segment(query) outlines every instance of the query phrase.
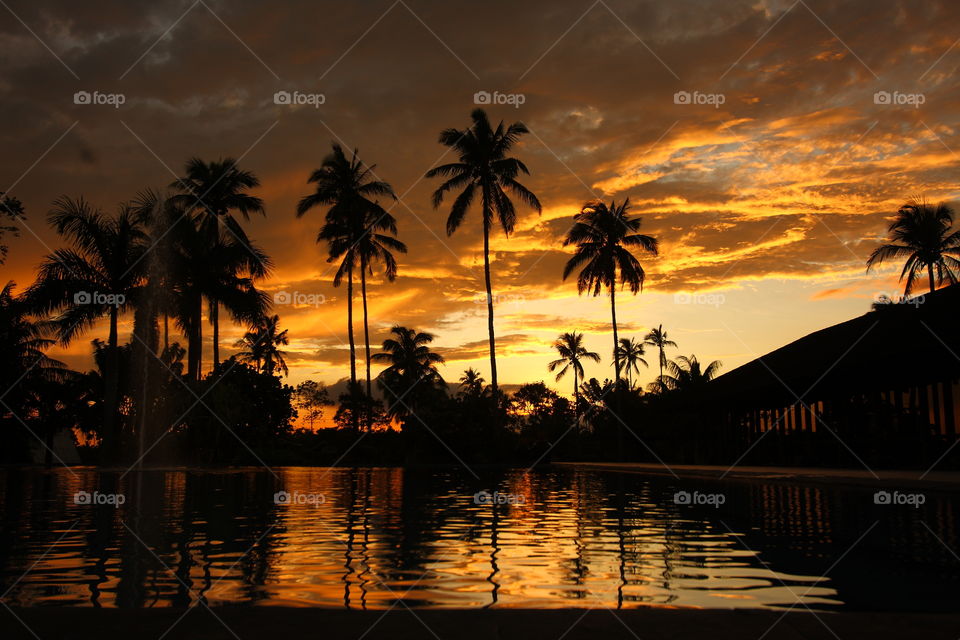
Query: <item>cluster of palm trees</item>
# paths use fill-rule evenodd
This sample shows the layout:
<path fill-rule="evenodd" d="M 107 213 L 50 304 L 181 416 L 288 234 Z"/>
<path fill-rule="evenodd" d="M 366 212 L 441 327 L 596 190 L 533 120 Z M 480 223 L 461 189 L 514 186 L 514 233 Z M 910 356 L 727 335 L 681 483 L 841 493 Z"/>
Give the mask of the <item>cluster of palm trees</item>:
<path fill-rule="evenodd" d="M 6 314 L 33 314 L 33 323 L 10 348 L 37 365 L 37 372 L 56 376 L 62 365 L 42 355 L 51 335 L 65 346 L 106 317 L 109 334 L 100 354 L 104 360 L 104 431 L 114 431 L 119 407 L 120 358 L 119 325 L 125 314 L 133 313 L 131 345 L 149 349 L 172 370 L 186 354 L 185 380 L 199 382 L 204 368 L 204 309 L 211 328 L 212 371 L 221 363 L 221 313 L 249 329 L 234 346 L 242 350 L 236 358 L 269 375 L 289 372 L 281 348 L 290 342 L 278 316 L 269 314 L 270 300 L 258 286 L 272 272 L 271 260 L 247 235 L 241 222 L 266 213 L 263 201 L 251 192 L 260 186 L 257 177 L 229 158 L 209 162 L 194 157 L 165 193 L 147 190 L 121 205 L 112 216 L 82 198 L 61 197 L 54 202 L 48 219 L 66 245 L 44 257 L 37 279 L 20 299 L 9 286 L 0 293 L 0 308 Z M 373 166 L 336 144 L 307 181 L 313 190 L 297 203 L 296 217 L 324 208 L 316 242 L 327 246 L 327 261 L 335 264 L 334 286 L 346 285 L 351 394 L 372 398 L 372 363 L 388 365 L 376 378 L 389 399 L 392 416 L 406 413 L 422 394 L 410 390 L 445 386 L 436 368 L 443 358 L 430 351 L 431 334 L 395 325 L 379 354 L 371 354 L 368 302 L 369 278 L 376 276 L 392 282 L 398 275 L 397 253 L 407 253 L 389 206 L 398 199 L 391 185 L 378 177 Z M 641 257 L 659 255 L 658 239 L 640 232 L 641 218 L 631 215 L 629 198 L 619 202 L 588 201 L 576 214 L 562 244 L 574 249 L 561 274 L 564 280 L 575 275 L 579 294 L 609 295 L 612 336 L 613 383 L 633 390 L 648 348 L 657 349 L 659 374 L 648 390 L 658 392 L 701 384 L 717 374 L 719 362 L 702 366 L 695 356 L 667 359 L 666 350 L 677 346 L 659 325 L 641 339 L 619 337 L 617 314 L 618 291 L 641 292 L 647 275 Z M 519 181 L 530 171 L 512 152 L 528 130 L 522 123 L 492 125 L 483 109 L 476 109 L 467 128 L 444 128 L 438 140 L 456 155 L 455 161 L 432 168 L 425 176 L 442 180 L 432 194 L 435 209 L 451 198 L 445 229 L 449 235 L 461 229 L 471 208 L 479 208 L 483 250 L 490 366 L 490 386 L 473 369 L 466 371 L 460 385 L 500 406 L 490 251 L 491 235 L 498 226 L 508 237 L 517 225 L 517 203 L 540 212 L 540 199 Z M 960 232 L 953 229 L 954 212 L 945 204 L 933 205 L 914 199 L 902 206 L 889 229 L 891 242 L 875 250 L 867 262 L 868 271 L 889 259 L 903 259 L 907 295 L 924 275 L 932 292 L 938 284 L 957 282 L 960 275 Z M 558 381 L 572 370 L 574 399 L 578 404 L 585 382 L 583 361 L 601 361 L 600 354 L 587 350 L 579 332 L 561 334 L 555 345 L 559 357 L 547 365 Z M 358 286 L 362 305 L 365 389 L 359 383 L 354 322 L 354 292 Z M 170 339 L 170 321 L 186 338 L 186 350 Z M 17 202 L 5 197 L 3 206 L 23 211 Z M 11 319 L 11 336 L 23 327 Z"/>
<path fill-rule="evenodd" d="M 268 296 L 255 285 L 270 274 L 271 260 L 248 237 L 233 214 L 265 213 L 262 201 L 248 192 L 260 184 L 252 173 L 239 169 L 232 158 L 209 162 L 194 158 L 187 162 L 184 176 L 170 185 L 170 194 L 147 190 L 121 205 L 112 217 L 82 198 L 61 197 L 54 202 L 48 220 L 66 245 L 43 257 L 36 280 L 23 295 L 25 305 L 63 346 L 71 343 L 102 318 L 108 318 L 109 332 L 105 346 L 103 441 L 117 447 L 121 351 L 118 323 L 125 314 L 133 312 L 134 322 L 130 345 L 136 350 L 147 349 L 169 368 L 177 364 L 184 350 L 170 339 L 170 320 L 174 321 L 187 340 L 187 381 L 200 381 L 203 358 L 203 306 L 212 327 L 213 370 L 220 362 L 220 310 L 225 310 L 233 321 L 249 325 L 254 333 L 270 327 Z M 277 342 L 264 343 L 256 360 L 261 370 L 272 371 L 279 357 Z"/>

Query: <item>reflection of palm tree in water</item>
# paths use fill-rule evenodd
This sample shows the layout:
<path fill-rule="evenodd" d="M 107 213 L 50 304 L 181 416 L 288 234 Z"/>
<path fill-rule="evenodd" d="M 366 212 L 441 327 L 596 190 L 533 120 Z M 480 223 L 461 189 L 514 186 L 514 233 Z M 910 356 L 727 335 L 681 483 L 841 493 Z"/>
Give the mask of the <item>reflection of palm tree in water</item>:
<path fill-rule="evenodd" d="M 371 469 L 364 469 L 362 477 L 363 481 L 363 498 L 362 515 L 363 541 L 361 545 L 361 562 L 364 569 L 357 575 L 360 580 L 359 586 L 361 593 L 361 609 L 366 609 L 367 585 L 370 581 L 367 576 L 372 573 L 369 564 L 369 520 L 371 473 Z"/>
<path fill-rule="evenodd" d="M 498 539 L 498 531 L 499 519 L 498 506 L 495 500 L 491 502 L 492 512 L 492 517 L 490 543 L 491 547 L 490 559 L 491 573 L 487 576 L 486 581 L 492 585 L 491 594 L 491 602 L 484 606 L 485 609 L 497 604 L 500 585 L 494 578 L 500 572 L 497 562 L 497 556 L 500 550 Z"/>
<path fill-rule="evenodd" d="M 353 526 L 354 517 L 355 485 L 356 469 L 351 467 L 347 483 L 349 488 L 347 503 L 347 511 L 346 526 L 347 540 L 345 546 L 345 561 L 344 563 L 345 571 L 342 579 L 344 583 L 344 605 L 346 609 L 350 609 L 350 575 L 355 572 L 352 566 L 352 551 L 354 535 Z"/>

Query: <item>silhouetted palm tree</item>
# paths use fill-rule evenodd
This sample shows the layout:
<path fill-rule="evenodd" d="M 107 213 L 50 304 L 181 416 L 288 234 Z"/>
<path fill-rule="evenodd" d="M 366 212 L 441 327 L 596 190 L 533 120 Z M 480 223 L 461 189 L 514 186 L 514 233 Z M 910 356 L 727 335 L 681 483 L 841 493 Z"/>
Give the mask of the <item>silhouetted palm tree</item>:
<path fill-rule="evenodd" d="M 666 367 L 667 373 L 658 381 L 659 385 L 668 390 L 692 391 L 703 388 L 709 381 L 716 377 L 722 365 L 721 361 L 712 361 L 705 369 L 693 354 L 689 357 L 681 356 L 674 361 L 668 361 Z"/>
<path fill-rule="evenodd" d="M 624 368 L 627 374 L 628 387 L 633 388 L 633 384 L 632 377 L 634 373 L 639 374 L 640 370 L 638 365 L 649 366 L 644 357 L 645 353 L 644 344 L 637 341 L 631 338 L 620 338 L 615 358 L 624 364 Z"/>
<path fill-rule="evenodd" d="M 186 212 L 198 214 L 210 234 L 221 223 L 240 241 L 245 243 L 247 239 L 244 231 L 230 212 L 240 212 L 247 221 L 252 213 L 265 214 L 263 200 L 246 192 L 261 185 L 253 172 L 239 169 L 234 159 L 230 158 L 207 162 L 195 157 L 186 163 L 184 176 L 171 183 L 170 187 L 181 192 L 170 199 Z"/>
<path fill-rule="evenodd" d="M 195 157 L 187 161 L 184 176 L 171 183 L 170 187 L 182 192 L 171 197 L 172 203 L 188 213 L 195 214 L 198 226 L 211 248 L 221 244 L 234 245 L 247 248 L 248 255 L 234 260 L 231 266 L 221 262 L 221 276 L 227 280 L 233 280 L 242 272 L 247 272 L 252 278 L 265 277 L 270 265 L 265 261 L 265 255 L 251 244 L 243 229 L 230 212 L 240 212 L 247 221 L 252 213 L 265 214 L 263 200 L 246 192 L 260 185 L 258 178 L 251 172 L 239 169 L 234 159 L 230 158 L 207 162 Z M 218 297 L 217 288 L 211 287 L 203 294 L 208 303 L 210 321 L 213 327 L 213 351 L 214 367 L 219 363 L 219 307 L 222 302 Z M 200 352 L 196 352 L 193 359 L 194 367 L 187 367 L 199 377 L 199 362 Z M 195 349 L 202 349 L 201 345 L 192 345 Z M 226 230 L 225 235 L 220 229 L 221 224 Z M 231 313 L 237 319 L 237 314 L 231 309 Z M 224 237 L 230 237 L 225 244 Z"/>
<path fill-rule="evenodd" d="M 472 203 L 478 198 L 481 211 L 484 254 L 484 269 L 488 316 L 488 329 L 490 350 L 492 397 L 496 400 L 499 396 L 492 292 L 489 255 L 489 239 L 495 216 L 507 236 L 513 231 L 516 220 L 516 211 L 507 191 L 540 213 L 541 205 L 537 197 L 516 179 L 521 173 L 529 175 L 527 167 L 518 159 L 507 155 L 523 134 L 529 133 L 526 125 L 516 122 L 505 128 L 502 120 L 494 130 L 484 110 L 476 109 L 471 113 L 472 125 L 464 130 L 450 128 L 442 131 L 439 138 L 440 143 L 453 149 L 458 154 L 458 161 L 436 167 L 427 172 L 426 178 L 442 177 L 446 179 L 435 191 L 432 199 L 434 207 L 438 209 L 448 191 L 459 191 L 446 222 L 447 235 L 452 235 L 460 226 Z"/>
<path fill-rule="evenodd" d="M 422 332 L 397 325 L 391 328 L 391 333 L 394 337 L 386 339 L 382 344 L 382 353 L 373 354 L 373 360 L 388 365 L 377 377 L 389 399 L 388 413 L 395 417 L 405 417 L 415 410 L 423 391 L 437 389 L 445 385 L 436 365 L 444 363 L 443 357 L 431 351 L 429 345 L 435 339 L 433 334 Z"/>
<path fill-rule="evenodd" d="M 119 374 L 118 325 L 119 317 L 132 306 L 143 284 L 145 242 L 146 238 L 141 221 L 130 206 L 123 204 L 117 217 L 109 218 L 84 200 L 62 197 L 54 202 L 48 220 L 59 234 L 70 242 L 72 248 L 62 248 L 45 257 L 38 271 L 38 277 L 28 294 L 34 307 L 44 313 L 59 313 L 55 320 L 58 339 L 64 346 L 104 316 L 109 316 L 109 364 L 106 370 L 103 433 L 107 460 L 119 454 L 117 415 L 119 396 Z"/>
<path fill-rule="evenodd" d="M 355 269 L 360 269 L 365 279 L 366 266 L 357 248 L 366 234 L 386 231 L 396 234 L 396 221 L 374 200 L 378 197 L 396 197 L 389 183 L 377 179 L 373 172 L 375 166 L 367 167 L 359 160 L 357 149 L 351 158 L 347 158 L 341 146 L 333 143 L 332 151 L 324 160 L 320 167 L 311 173 L 307 183 L 316 185 L 315 191 L 299 200 L 296 212 L 298 218 L 304 216 L 311 208 L 327 206 L 325 222 L 318 235 L 317 242 L 327 242 L 329 246 L 328 262 L 341 261 L 333 283 L 338 287 L 345 275 L 347 279 L 348 312 L 347 317 L 350 352 L 351 390 L 357 387 L 355 342 L 353 328 L 353 277 Z M 379 243 L 384 247 L 399 251 L 402 244 L 389 236 L 378 234 L 377 239 L 368 240 L 365 259 L 373 256 L 372 244 Z M 367 351 L 369 360 L 369 339 L 367 334 Z M 386 260 L 381 253 L 378 258 Z M 395 277 L 395 261 L 393 265 Z"/>
<path fill-rule="evenodd" d="M 6 391 L 0 401 L 5 410 L 0 415 L 12 410 L 22 419 L 23 402 L 36 388 L 44 386 L 49 382 L 56 383 L 62 379 L 66 367 L 63 363 L 47 356 L 44 352 L 56 342 L 49 337 L 53 328 L 49 321 L 32 319 L 30 313 L 30 304 L 22 297 L 15 296 L 13 292 L 15 284 L 9 281 L 0 291 L 0 362 L 4 363 L 0 371 L 0 383 Z"/>
<path fill-rule="evenodd" d="M 672 347 L 676 348 L 677 344 L 673 341 L 668 339 L 667 333 L 662 327 L 662 323 L 657 328 L 651 329 L 644 338 L 644 343 L 656 347 L 659 352 L 659 363 L 660 371 L 658 379 L 662 378 L 664 369 L 668 360 L 665 355 L 665 347 Z"/>
<path fill-rule="evenodd" d="M 465 373 L 459 379 L 460 394 L 478 398 L 483 395 L 485 381 L 480 373 L 471 367 L 463 372 Z"/>
<path fill-rule="evenodd" d="M 610 293 L 614 351 L 615 381 L 620 381 L 620 360 L 616 352 L 618 344 L 615 293 L 618 280 L 622 288 L 625 284 L 634 295 L 641 290 L 645 279 L 645 270 L 631 251 L 638 249 L 657 255 L 658 243 L 655 238 L 637 233 L 641 225 L 641 219 L 630 217 L 627 212 L 630 206 L 628 199 L 618 206 L 613 200 L 609 206 L 601 201 L 588 202 L 575 217 L 575 222 L 564 241 L 564 246 L 575 245 L 577 250 L 564 267 L 563 276 L 564 280 L 575 270 L 580 269 L 577 282 L 579 294 L 592 289 L 592 295 L 597 296 L 605 287 Z"/>
<path fill-rule="evenodd" d="M 945 203 L 940 203 L 935 206 L 914 198 L 902 206 L 888 229 L 890 242 L 874 250 L 867 261 L 867 273 L 871 271 L 873 267 L 891 259 L 906 259 L 900 278 L 901 282 L 906 276 L 905 295 L 911 295 L 917 277 L 926 269 L 931 294 L 936 289 L 934 271 L 936 271 L 936 284 L 942 284 L 945 280 L 952 284 L 957 282 L 960 271 L 960 231 L 953 231 L 954 211 Z"/>
<path fill-rule="evenodd" d="M 581 360 L 588 359 L 598 363 L 600 359 L 599 354 L 587 350 L 583 345 L 583 334 L 574 331 L 561 334 L 553 346 L 559 354 L 560 358 L 549 363 L 548 368 L 550 372 L 560 369 L 556 376 L 556 381 L 560 380 L 570 368 L 573 372 L 575 411 L 578 418 L 580 401 L 579 390 L 579 381 L 585 375 Z"/>
<path fill-rule="evenodd" d="M 285 352 L 278 347 L 289 345 L 287 330 L 279 331 L 279 315 L 274 315 L 269 317 L 263 317 L 247 331 L 234 346 L 247 349 L 237 354 L 237 358 L 241 362 L 253 364 L 258 371 L 271 375 L 276 371 L 280 370 L 285 377 L 289 372 L 284 356 Z"/>
<path fill-rule="evenodd" d="M 174 239 L 174 252 L 168 269 L 171 282 L 176 292 L 177 320 L 188 339 L 188 377 L 194 381 L 201 378 L 203 342 L 202 337 L 202 307 L 204 299 L 208 302 L 210 320 L 213 326 L 214 369 L 219 362 L 219 309 L 222 305 L 235 321 L 248 324 L 255 322 L 264 315 L 269 307 L 269 300 L 265 293 L 255 288 L 254 279 L 265 276 L 270 264 L 269 257 L 248 240 L 244 243 L 231 234 L 219 232 L 212 236 L 193 218 L 188 216 L 177 219 L 170 234 Z"/>

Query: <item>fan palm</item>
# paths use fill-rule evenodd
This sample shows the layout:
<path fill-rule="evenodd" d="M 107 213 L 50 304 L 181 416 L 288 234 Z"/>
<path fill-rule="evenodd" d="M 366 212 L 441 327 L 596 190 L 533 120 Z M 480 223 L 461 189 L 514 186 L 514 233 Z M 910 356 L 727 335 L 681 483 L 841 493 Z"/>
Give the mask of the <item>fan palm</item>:
<path fill-rule="evenodd" d="M 119 374 L 118 323 L 120 316 L 132 306 L 143 286 L 144 272 L 145 235 L 142 221 L 130 205 L 122 205 L 117 217 L 109 218 L 84 200 L 62 197 L 54 202 L 49 221 L 60 235 L 69 241 L 72 247 L 59 249 L 45 257 L 39 269 L 37 280 L 28 293 L 32 306 L 42 313 L 59 313 L 55 319 L 56 331 L 60 342 L 65 345 L 106 315 L 109 319 L 109 362 L 105 376 L 104 427 L 103 439 L 107 458 L 111 459 L 119 454 L 119 434 L 117 428 L 119 397 Z"/>
<path fill-rule="evenodd" d="M 378 244 L 389 254 L 388 248 L 399 251 L 405 250 L 405 246 L 386 235 L 376 232 L 385 231 L 396 234 L 396 221 L 374 200 L 378 197 L 395 197 L 392 187 L 387 183 L 376 178 L 373 172 L 375 166 L 367 167 L 359 160 L 357 149 L 349 159 L 339 144 L 332 144 L 332 151 L 308 178 L 308 184 L 315 184 L 314 192 L 301 198 L 296 209 L 297 218 L 301 217 L 315 207 L 328 207 L 324 224 L 317 237 L 317 243 L 327 242 L 329 246 L 328 262 L 341 261 L 334 279 L 334 286 L 339 286 L 346 275 L 348 306 L 347 320 L 350 354 L 351 390 L 357 386 L 355 341 L 353 327 L 353 279 L 355 270 L 359 268 L 365 279 L 366 260 L 375 256 L 383 260 L 389 274 L 391 267 L 394 278 L 396 265 L 392 255 L 378 254 L 373 245 Z M 357 243 L 372 232 L 377 237 L 366 241 L 363 261 Z M 369 355 L 369 340 L 367 336 L 367 352 Z"/>
<path fill-rule="evenodd" d="M 575 332 L 562 333 L 553 345 L 560 358 L 549 363 L 548 370 L 553 372 L 559 369 L 556 376 L 557 382 L 571 369 L 573 373 L 575 409 L 579 413 L 580 398 L 579 393 L 579 380 L 584 377 L 584 372 L 582 360 L 587 359 L 598 363 L 601 358 L 596 352 L 588 351 L 583 344 L 583 334 Z"/>
<path fill-rule="evenodd" d="M 952 284 L 957 282 L 960 271 L 960 231 L 953 230 L 954 212 L 945 202 L 932 206 L 919 199 L 914 199 L 901 206 L 888 230 L 891 243 L 881 246 L 874 250 L 867 261 L 867 272 L 887 260 L 906 259 L 900 275 L 900 282 L 906 277 L 904 295 L 910 295 L 918 278 L 926 271 L 930 292 L 934 291 L 937 285 L 947 281 Z"/>
<path fill-rule="evenodd" d="M 279 331 L 279 315 L 275 315 L 268 317 L 263 317 L 247 331 L 244 335 L 234 346 L 246 349 L 237 355 L 238 360 L 245 363 L 253 364 L 257 370 L 268 375 L 273 375 L 275 371 L 280 371 L 284 376 L 288 375 L 289 370 L 284 357 L 285 353 L 278 348 L 289 344 L 287 330 Z"/>
<path fill-rule="evenodd" d="M 614 351 L 615 381 L 619 381 L 621 369 L 617 348 L 619 344 L 617 328 L 615 295 L 618 281 L 621 287 L 627 286 L 634 295 L 641 290 L 645 279 L 645 270 L 631 251 L 641 250 L 657 256 L 659 242 L 653 237 L 637 233 L 641 225 L 641 218 L 628 216 L 629 198 L 618 205 L 612 200 L 609 206 L 599 200 L 587 203 L 575 217 L 575 222 L 564 241 L 564 246 L 575 245 L 576 250 L 565 266 L 563 273 L 564 280 L 575 270 L 580 269 L 577 282 L 579 294 L 590 290 L 595 297 L 605 288 L 609 291 L 610 297 Z"/>
<path fill-rule="evenodd" d="M 659 362 L 660 372 L 658 379 L 662 378 L 664 369 L 666 365 L 667 361 L 664 350 L 668 347 L 672 347 L 676 348 L 677 344 L 673 341 L 668 339 L 667 333 L 662 327 L 662 323 L 657 328 L 651 329 L 644 338 L 644 343 L 657 348 L 659 352 Z"/>
<path fill-rule="evenodd" d="M 628 386 L 633 389 L 633 382 L 632 377 L 634 373 L 639 374 L 640 372 L 639 365 L 648 366 L 648 364 L 644 358 L 645 353 L 644 344 L 637 341 L 631 338 L 620 338 L 615 359 L 619 359 L 622 363 L 627 375 Z"/>
<path fill-rule="evenodd" d="M 495 216 L 507 236 L 513 231 L 516 221 L 516 211 L 507 191 L 539 213 L 542 208 L 537 196 L 516 180 L 520 173 L 530 175 L 527 167 L 518 159 L 507 155 L 523 134 L 529 133 L 527 127 L 518 121 L 505 128 L 502 120 L 494 130 L 484 110 L 476 109 L 471 113 L 472 125 L 464 130 L 449 128 L 441 132 L 439 142 L 457 152 L 458 161 L 436 167 L 427 172 L 426 178 L 440 177 L 446 179 L 434 192 L 432 200 L 434 208 L 438 208 L 448 192 L 459 191 L 452 205 L 446 224 L 447 235 L 452 235 L 461 225 L 467 212 L 475 199 L 479 198 L 482 220 L 485 283 L 487 301 L 492 397 L 499 398 L 492 291 L 489 252 L 489 239 Z"/>
<path fill-rule="evenodd" d="M 397 325 L 391 328 L 392 337 L 382 341 L 382 352 L 373 355 L 373 360 L 388 365 L 378 376 L 381 386 L 391 399 L 388 413 L 395 417 L 405 417 L 411 414 L 424 392 L 446 386 L 437 368 L 438 364 L 444 363 L 444 358 L 430 349 L 429 345 L 435 339 L 433 334 L 422 332 Z"/>

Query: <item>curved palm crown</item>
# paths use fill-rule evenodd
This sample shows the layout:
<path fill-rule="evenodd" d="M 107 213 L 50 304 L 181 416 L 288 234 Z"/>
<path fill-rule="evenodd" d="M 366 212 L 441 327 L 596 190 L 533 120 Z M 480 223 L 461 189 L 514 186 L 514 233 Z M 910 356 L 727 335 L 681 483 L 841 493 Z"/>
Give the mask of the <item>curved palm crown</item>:
<path fill-rule="evenodd" d="M 427 178 L 441 177 L 446 180 L 434 191 L 432 201 L 435 208 L 439 207 L 447 193 L 459 191 L 453 202 L 446 224 L 447 235 L 452 235 L 460 226 L 474 200 L 479 199 L 481 211 L 484 246 L 484 269 L 487 298 L 491 369 L 491 384 L 494 398 L 498 398 L 498 385 L 489 256 L 489 235 L 495 216 L 507 236 L 513 231 L 516 221 L 516 210 L 508 192 L 538 212 L 542 210 L 538 197 L 516 179 L 521 174 L 530 174 L 523 161 L 507 155 L 523 134 L 529 133 L 527 127 L 518 121 L 505 128 L 502 120 L 494 130 L 484 109 L 476 109 L 471 113 L 472 125 L 464 130 L 449 128 L 440 133 L 439 142 L 453 150 L 458 156 L 457 162 L 437 166 L 426 173 Z"/>
<path fill-rule="evenodd" d="M 618 280 L 621 287 L 627 286 L 634 295 L 641 290 L 645 279 L 645 270 L 632 252 L 640 249 L 656 256 L 658 252 L 658 241 L 653 237 L 637 233 L 641 225 L 641 218 L 628 216 L 630 204 L 627 198 L 618 206 L 614 200 L 608 205 L 599 200 L 587 203 L 575 217 L 575 222 L 564 241 L 564 246 L 575 245 L 576 250 L 565 266 L 563 273 L 564 281 L 576 270 L 580 269 L 577 280 L 578 292 L 591 291 L 595 297 L 605 288 L 610 292 L 616 380 L 620 379 L 620 360 L 616 353 L 618 344 L 615 298 L 616 287 Z"/>
<path fill-rule="evenodd" d="M 29 305 L 25 299 L 14 295 L 14 282 L 8 282 L 0 291 L 0 362 L 4 363 L 0 376 L 0 381 L 9 394 L 5 401 L 8 407 L 17 407 L 36 385 L 59 381 L 65 373 L 66 365 L 47 356 L 45 351 L 56 342 L 46 336 L 51 328 L 49 322 L 31 320 L 29 312 Z"/>
<path fill-rule="evenodd" d="M 230 212 L 239 211 L 245 219 L 249 219 L 251 213 L 265 214 L 264 203 L 260 198 L 249 194 L 247 190 L 260 186 L 259 179 L 251 172 L 239 169 L 236 165 L 236 160 L 229 158 L 207 162 L 195 157 L 187 161 L 185 168 L 185 175 L 171 183 L 170 188 L 178 190 L 179 194 L 172 197 L 173 201 L 188 211 L 202 214 L 206 224 L 222 221 L 241 242 L 248 241 L 244 232 Z"/>
<path fill-rule="evenodd" d="M 117 217 L 109 219 L 82 198 L 63 197 L 55 201 L 48 220 L 61 236 L 68 240 L 73 247 L 58 249 L 46 256 L 38 271 L 38 276 L 28 295 L 37 309 L 43 313 L 61 312 L 56 319 L 57 331 L 60 342 L 66 344 L 102 317 L 109 315 L 111 319 L 111 347 L 116 347 L 115 326 L 117 317 L 130 308 L 143 283 L 146 235 L 142 223 L 129 206 L 122 206 Z"/>
<path fill-rule="evenodd" d="M 646 368 L 648 364 L 644 357 L 645 353 L 644 344 L 637 341 L 631 338 L 620 338 L 618 346 L 616 350 L 615 359 L 619 359 L 627 375 L 628 383 L 632 388 L 632 377 L 634 373 L 639 374 L 641 364 Z"/>
<path fill-rule="evenodd" d="M 485 380 L 479 372 L 471 367 L 464 371 L 459 380 L 460 392 L 463 394 L 477 397 L 483 394 L 484 384 Z"/>
<path fill-rule="evenodd" d="M 394 399 L 388 410 L 393 415 L 405 415 L 409 412 L 405 407 L 416 404 L 416 394 L 413 387 L 436 388 L 445 385 L 436 365 L 444 363 L 444 358 L 438 354 L 431 351 L 429 345 L 435 339 L 433 334 L 422 332 L 397 325 L 391 328 L 392 337 L 382 341 L 382 352 L 373 355 L 372 360 L 389 365 L 377 376 L 381 386 Z"/>
<path fill-rule="evenodd" d="M 279 331 L 279 315 L 275 315 L 268 317 L 262 317 L 257 324 L 253 325 L 234 346 L 247 349 L 236 355 L 241 362 L 254 364 L 258 371 L 271 375 L 276 371 L 281 371 L 284 376 L 289 375 L 288 367 L 284 358 L 285 352 L 277 348 L 289 344 L 287 330 Z"/>
<path fill-rule="evenodd" d="M 723 364 L 719 361 L 713 361 L 704 369 L 694 354 L 690 357 L 680 356 L 674 361 L 668 361 L 666 367 L 667 373 L 656 383 L 669 390 L 679 390 L 683 391 L 700 389 L 715 377 Z"/>
<path fill-rule="evenodd" d="M 960 271 L 960 231 L 953 231 L 954 211 L 944 203 L 933 206 L 915 198 L 902 206 L 888 229 L 891 242 L 874 250 L 867 261 L 867 272 L 887 260 L 906 259 L 900 275 L 901 282 L 906 276 L 905 296 L 911 293 L 918 278 L 926 270 L 931 294 L 937 285 L 947 281 L 952 284 L 957 282 Z"/>
<path fill-rule="evenodd" d="M 588 359 L 598 363 L 600 359 L 599 354 L 587 350 L 583 345 L 583 334 L 575 331 L 561 334 L 554 344 L 560 358 L 549 363 L 548 368 L 550 372 L 558 370 L 555 380 L 559 381 L 566 373 L 571 368 L 574 375 L 574 394 L 575 403 L 579 404 L 579 380 L 584 377 L 584 370 L 581 360 Z"/>
<path fill-rule="evenodd" d="M 348 283 L 348 329 L 351 369 L 351 390 L 356 387 L 356 352 L 353 328 L 353 273 L 360 270 L 364 311 L 367 382 L 367 392 L 370 393 L 370 356 L 369 333 L 366 312 L 366 277 L 375 261 L 383 262 L 386 277 L 391 281 L 396 277 L 397 265 L 391 251 L 406 252 L 406 245 L 392 237 L 397 233 L 396 220 L 377 202 L 376 197 L 397 198 L 389 183 L 377 179 L 374 173 L 375 165 L 367 167 L 359 158 L 357 149 L 349 159 L 339 144 L 334 143 L 330 154 L 326 156 L 320 167 L 311 173 L 307 183 L 316 185 L 314 192 L 300 199 L 296 211 L 297 217 L 301 217 L 313 208 L 327 206 L 325 222 L 317 235 L 317 243 L 327 242 L 329 250 L 328 262 L 341 261 L 333 280 L 334 286 L 340 286 L 345 275 Z"/>
<path fill-rule="evenodd" d="M 668 346 L 676 348 L 677 344 L 673 341 L 668 339 L 667 333 L 662 327 L 662 323 L 657 327 L 650 330 L 644 338 L 644 343 L 657 348 L 659 352 L 659 358 L 660 376 L 658 380 L 663 376 L 663 371 L 667 363 L 667 359 L 665 355 L 665 350 Z"/>

